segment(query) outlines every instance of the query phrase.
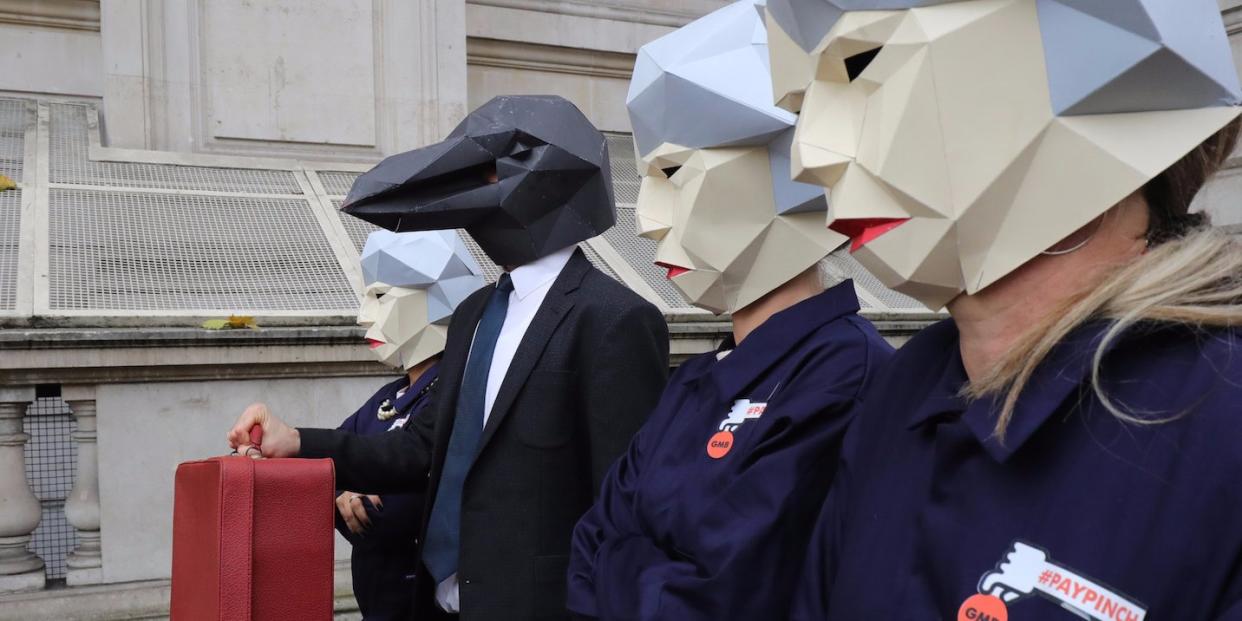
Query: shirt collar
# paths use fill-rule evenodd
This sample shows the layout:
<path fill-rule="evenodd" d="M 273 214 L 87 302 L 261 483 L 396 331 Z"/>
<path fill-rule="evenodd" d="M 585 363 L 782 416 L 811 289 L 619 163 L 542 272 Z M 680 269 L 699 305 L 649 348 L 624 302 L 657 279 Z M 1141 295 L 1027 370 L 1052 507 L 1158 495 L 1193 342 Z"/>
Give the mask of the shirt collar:
<path fill-rule="evenodd" d="M 859 305 L 852 280 L 845 281 L 819 294 L 772 315 L 752 332 L 740 345 L 734 345 L 732 337 L 728 337 L 717 351 L 735 350 L 708 367 L 717 392 L 725 398 L 738 394 L 785 357 L 787 353 L 822 326 L 841 317 L 859 312 Z M 700 375 L 688 377 L 687 381 L 697 379 Z"/>
<path fill-rule="evenodd" d="M 570 259 L 577 248 L 575 244 L 515 268 L 509 272 L 514 288 L 514 293 L 520 301 L 552 282 L 561 272 Z"/>
<path fill-rule="evenodd" d="M 968 379 L 961 361 L 959 334 L 951 319 L 947 322 L 953 325 L 946 335 L 944 362 L 938 379 L 916 408 L 909 424 L 910 429 L 949 414 L 960 414 L 963 422 L 993 459 L 1003 464 L 1030 439 L 1088 380 L 1095 351 L 1106 325 L 1101 321 L 1079 327 L 1052 349 L 1042 363 L 1037 367 L 1017 402 L 1003 442 L 994 434 L 997 417 L 1005 395 L 997 395 L 970 401 L 960 394 Z"/>

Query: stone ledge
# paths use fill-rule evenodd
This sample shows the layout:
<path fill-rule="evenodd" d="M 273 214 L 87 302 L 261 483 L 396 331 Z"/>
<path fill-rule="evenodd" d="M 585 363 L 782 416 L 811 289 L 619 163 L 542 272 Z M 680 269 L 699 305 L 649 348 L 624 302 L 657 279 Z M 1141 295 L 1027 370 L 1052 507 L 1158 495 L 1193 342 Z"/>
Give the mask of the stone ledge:
<path fill-rule="evenodd" d="M 0 608 L 4 619 L 20 619 L 24 621 L 118 621 L 161 620 L 168 619 L 171 590 L 169 579 L 77 587 L 56 586 L 40 591 L 0 596 Z M 339 621 L 360 619 L 352 593 L 347 586 L 338 587 L 334 595 L 335 619 Z M 336 585 L 346 585 L 350 583 L 348 563 L 337 563 L 335 571 Z"/>
<path fill-rule="evenodd" d="M 362 345 L 363 330 L 355 326 L 320 326 L 218 331 L 189 328 L 14 329 L 0 331 L 0 386 L 31 386 L 41 384 L 94 384 L 244 379 L 386 376 L 392 371 L 375 361 Z M 671 361 L 674 366 L 693 356 L 712 349 L 732 331 L 727 315 L 719 318 L 696 314 L 669 319 Z M 947 315 L 933 313 L 885 314 L 863 313 L 893 345 L 898 346 L 916 332 Z"/>
<path fill-rule="evenodd" d="M 39 561 L 39 566 L 36 571 L 19 574 L 5 575 L 0 575 L 0 593 L 21 593 L 42 590 L 45 586 L 46 582 L 45 575 L 43 570 L 42 561 Z M 0 596 L 1 602 L 4 596 Z"/>
<path fill-rule="evenodd" d="M 0 350 L 45 349 L 84 349 L 170 347 L 227 347 L 257 345 L 361 345 L 365 330 L 356 326 L 312 326 L 308 327 L 279 327 L 258 329 L 212 330 L 188 327 L 178 328 L 86 328 L 10 329 L 0 331 Z"/>

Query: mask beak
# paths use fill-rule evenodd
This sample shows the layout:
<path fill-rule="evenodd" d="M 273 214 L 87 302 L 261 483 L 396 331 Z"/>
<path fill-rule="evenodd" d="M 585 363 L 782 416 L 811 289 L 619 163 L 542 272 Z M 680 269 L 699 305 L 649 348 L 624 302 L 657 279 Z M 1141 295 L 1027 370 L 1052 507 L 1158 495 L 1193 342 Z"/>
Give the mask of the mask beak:
<path fill-rule="evenodd" d="M 389 230 L 397 232 L 466 228 L 500 210 L 500 185 L 496 180 L 496 156 L 483 144 L 467 136 L 459 136 L 422 148 L 388 157 L 371 170 L 357 178 L 341 208 L 343 212 Z"/>

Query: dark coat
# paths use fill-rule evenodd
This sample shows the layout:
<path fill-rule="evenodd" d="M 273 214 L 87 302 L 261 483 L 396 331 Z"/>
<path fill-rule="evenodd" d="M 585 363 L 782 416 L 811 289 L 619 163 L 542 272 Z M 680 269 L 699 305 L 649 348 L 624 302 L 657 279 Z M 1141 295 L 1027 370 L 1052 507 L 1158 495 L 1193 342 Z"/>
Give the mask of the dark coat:
<path fill-rule="evenodd" d="M 959 392 L 966 381 L 956 325 L 950 320 L 925 329 L 897 352 L 847 436 L 838 473 L 816 531 L 792 618 L 806 620 L 997 618 L 1002 599 L 1012 620 L 1242 619 L 1242 338 L 1237 331 L 1141 326 L 1114 343 L 1102 362 L 1098 386 L 1120 409 L 1140 417 L 1171 421 L 1142 425 L 1124 422 L 1106 410 L 1092 386 L 1092 360 L 1105 324 L 1085 325 L 1061 342 L 1038 367 L 1020 398 L 1003 442 L 994 435 L 996 399 L 965 400 Z"/>
<path fill-rule="evenodd" d="M 463 620 L 566 619 L 566 576 L 572 526 L 590 506 L 610 465 L 620 456 L 659 398 L 667 378 L 669 342 L 665 320 L 655 307 L 590 265 L 581 251 L 576 252 L 557 277 L 519 345 L 484 429 L 477 458 L 465 480 L 462 501 L 461 548 L 458 573 Z M 458 306 L 450 325 L 432 417 L 418 417 L 403 433 L 364 437 L 331 430 L 301 429 L 302 456 L 334 458 L 340 487 L 373 493 L 426 489 L 427 499 L 434 499 L 456 411 L 457 396 L 473 334 L 491 290 L 485 287 Z M 421 570 L 416 588 L 416 618 L 433 618 L 437 609 L 431 577 Z"/>
<path fill-rule="evenodd" d="M 772 316 L 748 336 L 721 360 L 714 351 L 685 362 L 673 377 L 655 411 L 610 473 L 599 500 L 576 526 L 569 581 L 569 606 L 574 612 L 608 621 L 634 620 L 723 621 L 786 618 L 812 527 L 832 478 L 844 432 L 862 402 L 858 398 L 893 352 L 871 324 L 857 315 L 859 308 L 852 281 L 848 281 Z"/>
<path fill-rule="evenodd" d="M 336 515 L 336 528 L 351 544 L 351 570 L 354 595 L 364 619 L 368 621 L 400 621 L 411 616 L 413 578 L 419 563 L 419 548 L 416 543 L 425 499 L 422 493 L 385 494 L 381 498 L 382 510 L 377 510 L 368 499 L 362 499 L 372 525 L 365 534 L 357 535 L 348 530 L 338 511 Z M 427 415 L 430 403 L 429 392 L 438 375 L 438 367 L 434 364 L 424 372 L 411 387 L 405 375 L 380 388 L 361 408 L 342 422 L 338 429 L 361 435 L 372 435 L 391 431 L 398 434 L 411 417 Z M 393 418 L 381 421 L 377 412 L 386 401 L 396 412 Z M 407 391 L 398 399 L 397 392 L 408 387 Z M 402 426 L 393 429 L 394 423 Z"/>

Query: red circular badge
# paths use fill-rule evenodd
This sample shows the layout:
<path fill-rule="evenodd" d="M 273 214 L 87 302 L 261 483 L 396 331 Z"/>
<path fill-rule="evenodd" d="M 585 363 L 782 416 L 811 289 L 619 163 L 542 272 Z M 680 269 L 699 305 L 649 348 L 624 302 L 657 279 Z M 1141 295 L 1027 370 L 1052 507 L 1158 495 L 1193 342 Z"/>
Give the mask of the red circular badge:
<path fill-rule="evenodd" d="M 1008 621 L 1006 604 L 999 598 L 991 595 L 981 594 L 975 594 L 965 600 L 959 609 L 957 621 Z"/>
<path fill-rule="evenodd" d="M 719 459 L 725 456 L 732 448 L 734 439 L 733 434 L 729 431 L 720 431 L 712 436 L 707 445 L 707 454 L 712 458 Z"/>

